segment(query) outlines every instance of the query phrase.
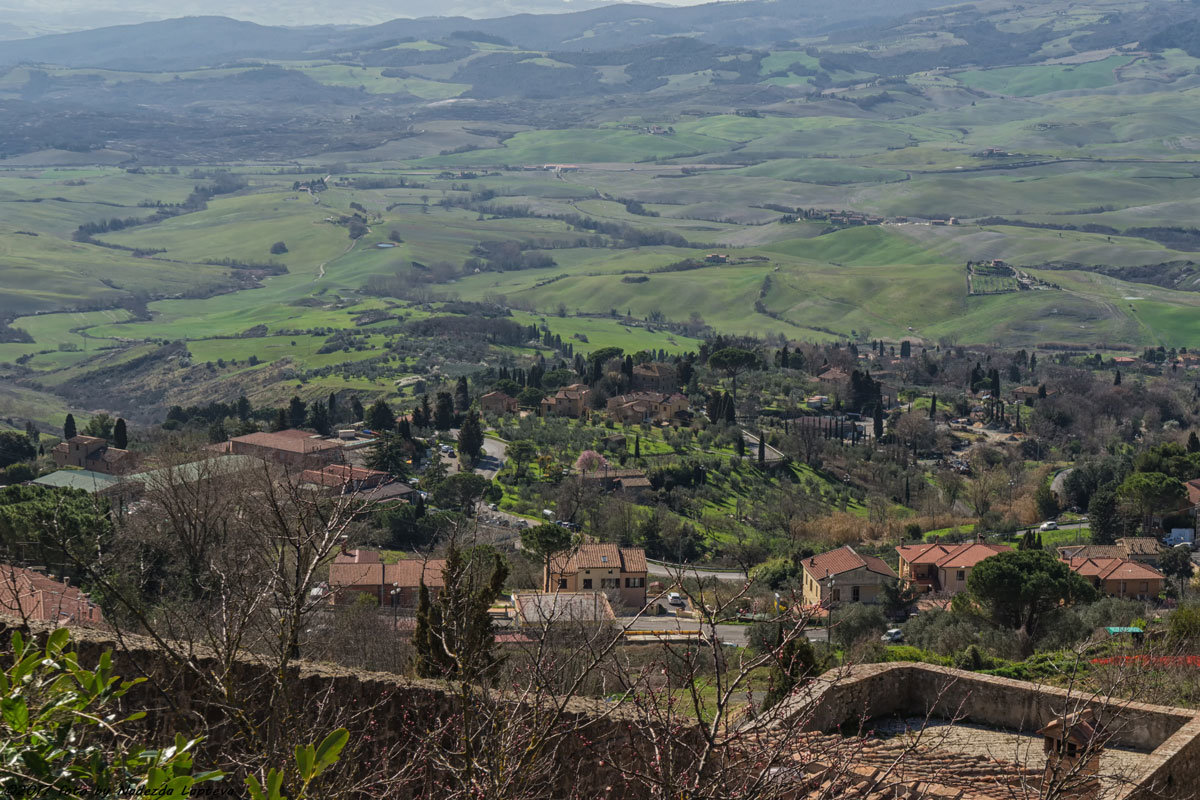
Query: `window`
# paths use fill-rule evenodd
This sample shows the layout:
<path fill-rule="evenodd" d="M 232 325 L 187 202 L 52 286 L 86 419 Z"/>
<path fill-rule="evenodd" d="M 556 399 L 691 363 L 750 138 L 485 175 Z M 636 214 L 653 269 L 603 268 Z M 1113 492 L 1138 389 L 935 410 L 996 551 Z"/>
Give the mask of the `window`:
<path fill-rule="evenodd" d="M 558 581 L 558 589 L 563 590 L 567 590 L 567 579 L 561 577 Z"/>
<path fill-rule="evenodd" d="M 620 578 L 601 578 L 601 589 L 620 589 Z"/>
<path fill-rule="evenodd" d="M 860 587 L 856 585 L 852 587 L 852 602 L 860 602 Z"/>
<path fill-rule="evenodd" d="M 636 578 L 625 578 L 625 584 L 626 588 L 641 588 L 645 586 L 645 578 L 638 577 Z"/>
<path fill-rule="evenodd" d="M 1119 591 L 1120 595 L 1125 596 L 1127 589 L 1127 585 L 1125 581 L 1121 581 Z"/>
<path fill-rule="evenodd" d="M 835 602 L 840 602 L 840 589 L 834 588 L 831 593 L 831 600 Z"/>
<path fill-rule="evenodd" d="M 583 580 L 583 589 L 588 590 L 592 589 L 592 583 L 593 583 L 592 579 L 588 578 Z"/>
<path fill-rule="evenodd" d="M 956 576 L 957 582 L 965 582 L 965 570 L 958 570 Z"/>
<path fill-rule="evenodd" d="M 1147 594 L 1149 590 L 1147 581 L 1143 581 L 1141 584 L 1141 591 L 1143 594 Z"/>

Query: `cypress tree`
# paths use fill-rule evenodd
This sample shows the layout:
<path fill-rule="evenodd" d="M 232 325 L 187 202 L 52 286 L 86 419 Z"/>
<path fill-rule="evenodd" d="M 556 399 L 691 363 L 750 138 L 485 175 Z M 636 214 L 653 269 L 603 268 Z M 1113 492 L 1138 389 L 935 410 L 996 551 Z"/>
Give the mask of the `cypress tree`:
<path fill-rule="evenodd" d="M 128 443 L 127 424 L 123 418 L 118 418 L 114 426 L 113 437 L 113 444 L 116 449 L 127 449 Z"/>
<path fill-rule="evenodd" d="M 278 411 L 272 423 L 272 431 L 278 432 L 288 428 L 288 418 L 287 411 L 281 407 Z"/>
<path fill-rule="evenodd" d="M 882 408 L 881 404 L 876 404 L 874 408 L 873 419 L 873 435 L 876 440 L 880 439 L 883 435 L 884 429 Z"/>
<path fill-rule="evenodd" d="M 635 435 L 634 458 L 639 460 L 641 456 L 640 449 L 640 435 Z M 1193 438 L 1196 436 L 1193 432 Z"/>
<path fill-rule="evenodd" d="M 63 432 L 64 439 L 71 439 L 77 435 L 77 429 L 76 422 L 72 414 L 68 413 L 64 421 Z"/>
<path fill-rule="evenodd" d="M 935 419 L 937 404 L 937 394 L 935 393 L 931 396 L 931 400 L 929 414 L 929 420 L 934 420 Z"/>
<path fill-rule="evenodd" d="M 760 429 L 758 440 L 758 462 L 760 466 L 765 466 L 765 437 L 762 431 Z"/>
<path fill-rule="evenodd" d="M 1121 372 L 1118 368 L 1115 372 L 1114 377 L 1113 385 L 1117 386 L 1121 385 L 1122 381 L 1122 376 Z"/>
<path fill-rule="evenodd" d="M 1196 431 L 1191 431 L 1187 440 L 1186 448 L 1188 453 L 1195 453 L 1200 452 L 1200 437 L 1198 437 Z"/>
<path fill-rule="evenodd" d="M 360 399 L 356 396 L 351 397 L 351 410 L 354 421 L 359 422 L 363 421 L 365 411 Z"/>
<path fill-rule="evenodd" d="M 327 408 L 328 418 L 331 425 L 337 424 L 339 420 L 339 409 L 335 392 L 331 392 L 328 397 Z"/>

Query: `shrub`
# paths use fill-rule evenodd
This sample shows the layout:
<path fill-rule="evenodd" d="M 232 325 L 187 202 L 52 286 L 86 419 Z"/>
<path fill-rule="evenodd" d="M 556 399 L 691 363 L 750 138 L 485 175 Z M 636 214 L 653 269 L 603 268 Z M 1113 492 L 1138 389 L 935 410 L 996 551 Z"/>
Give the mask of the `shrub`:
<path fill-rule="evenodd" d="M 270 246 L 270 253 L 273 255 L 278 255 L 285 254 L 289 251 L 284 241 L 277 241 Z"/>

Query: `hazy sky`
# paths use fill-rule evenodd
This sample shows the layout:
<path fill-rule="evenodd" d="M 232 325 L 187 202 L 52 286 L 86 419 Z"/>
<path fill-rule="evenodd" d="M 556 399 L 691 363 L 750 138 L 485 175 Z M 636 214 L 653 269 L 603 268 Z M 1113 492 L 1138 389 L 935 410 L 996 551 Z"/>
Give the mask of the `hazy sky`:
<path fill-rule="evenodd" d="M 444 16 L 494 17 L 517 13 L 551 13 L 587 9 L 607 4 L 614 0 L 359 0 L 353 3 L 331 4 L 322 0 L 129 0 L 0 0 L 0 39 L 14 38 L 192 15 L 221 15 L 268 25 L 371 24 L 401 17 Z M 698 0 L 655 0 L 658 5 L 694 5 Z"/>

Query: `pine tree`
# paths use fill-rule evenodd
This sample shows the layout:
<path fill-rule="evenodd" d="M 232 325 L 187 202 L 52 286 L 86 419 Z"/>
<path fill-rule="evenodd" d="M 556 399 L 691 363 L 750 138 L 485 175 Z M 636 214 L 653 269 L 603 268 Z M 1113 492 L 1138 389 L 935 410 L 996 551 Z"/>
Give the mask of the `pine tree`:
<path fill-rule="evenodd" d="M 480 422 L 478 412 L 471 411 L 465 416 L 460 429 L 458 443 L 458 452 L 473 464 L 477 460 L 484 441 L 484 437 Z"/>
<path fill-rule="evenodd" d="M 311 404 L 307 421 L 307 425 L 321 435 L 329 435 L 331 429 L 328 414 L 328 408 L 326 404 L 318 399 Z"/>
<path fill-rule="evenodd" d="M 470 405 L 470 399 L 468 383 L 465 376 L 459 378 L 456 384 L 454 396 L 454 407 L 457 412 L 465 412 Z"/>
<path fill-rule="evenodd" d="M 293 396 L 289 403 L 288 415 L 289 423 L 292 428 L 298 428 L 303 426 L 307 415 L 307 404 L 297 396 Z"/>
<path fill-rule="evenodd" d="M 122 418 L 118 418 L 114 426 L 113 437 L 113 444 L 115 448 L 125 450 L 128 445 L 128 437 L 126 421 Z"/>
<path fill-rule="evenodd" d="M 63 432 L 64 439 L 71 439 L 77 435 L 77 429 L 76 422 L 72 414 L 68 413 L 64 421 Z"/>
<path fill-rule="evenodd" d="M 436 406 L 433 419 L 433 426 L 440 431 L 445 431 L 453 427 L 454 417 L 454 406 L 452 396 L 447 392 L 438 392 L 436 399 Z"/>
<path fill-rule="evenodd" d="M 446 555 L 442 590 L 434 603 L 423 580 L 419 590 L 416 628 L 414 632 L 415 666 L 418 677 L 462 680 L 473 682 L 494 673 L 502 660 L 495 655 L 494 628 L 489 609 L 502 590 L 509 571 L 498 553 L 491 552 L 489 557 L 477 549 L 469 560 L 456 543 L 451 542 Z"/>
<path fill-rule="evenodd" d="M 383 398 L 379 398 L 370 407 L 365 416 L 365 424 L 371 430 L 377 432 L 389 432 L 395 428 L 395 414 Z"/>

